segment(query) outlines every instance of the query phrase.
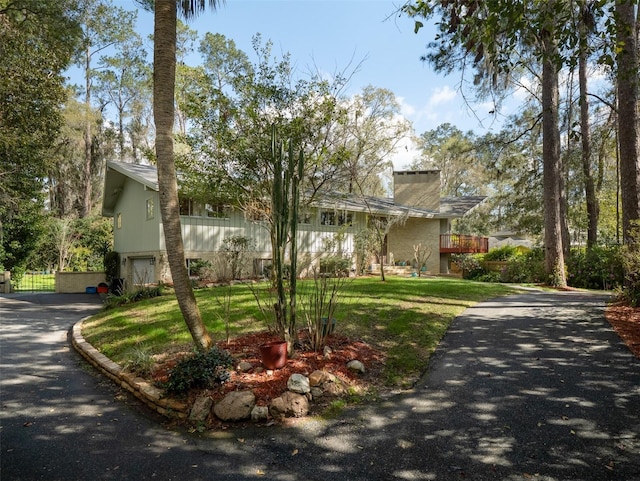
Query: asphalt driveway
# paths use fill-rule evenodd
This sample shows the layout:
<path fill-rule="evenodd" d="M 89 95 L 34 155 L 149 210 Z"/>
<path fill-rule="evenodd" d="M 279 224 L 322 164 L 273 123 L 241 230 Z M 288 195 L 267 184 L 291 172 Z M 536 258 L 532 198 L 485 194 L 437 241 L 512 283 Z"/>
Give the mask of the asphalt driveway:
<path fill-rule="evenodd" d="M 581 293 L 527 292 L 475 306 L 454 321 L 422 381 L 414 390 L 384 399 L 380 403 L 348 410 L 338 419 L 328 421 L 306 420 L 287 428 L 275 427 L 200 434 L 167 429 L 161 420 L 94 372 L 70 348 L 66 335 L 72 323 L 100 307 L 86 294 L 63 299 L 51 294 L 30 298 L 0 297 L 0 423 L 0 474 L 3 480 L 137 479 L 412 480 L 640 480 L 640 362 L 630 354 L 604 319 L 605 296 Z"/>

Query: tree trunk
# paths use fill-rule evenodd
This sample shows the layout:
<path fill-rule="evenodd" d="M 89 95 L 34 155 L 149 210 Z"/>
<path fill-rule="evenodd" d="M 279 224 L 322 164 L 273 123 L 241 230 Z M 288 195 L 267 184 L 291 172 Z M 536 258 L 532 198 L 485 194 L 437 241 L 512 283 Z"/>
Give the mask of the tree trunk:
<path fill-rule="evenodd" d="M 588 222 L 587 239 L 587 249 L 594 247 L 597 243 L 597 237 L 599 210 L 591 167 L 591 137 L 589 119 L 589 109 L 587 79 L 587 29 L 584 18 L 581 17 L 579 28 L 580 36 L 579 61 L 580 121 L 582 151 L 582 163 Z"/>
<path fill-rule="evenodd" d="M 91 56 L 90 47 L 87 47 L 85 54 L 85 114 L 84 137 L 84 157 L 82 177 L 83 186 L 82 201 L 82 206 L 80 212 L 80 217 L 83 218 L 89 215 L 91 209 L 92 187 L 91 177 L 92 157 L 91 101 L 91 75 L 90 66 Z"/>
<path fill-rule="evenodd" d="M 169 265 L 180 310 L 196 345 L 203 349 L 211 348 L 212 340 L 202 320 L 191 285 L 186 266 L 179 211 L 178 191 L 173 148 L 174 98 L 176 58 L 176 35 L 177 9 L 176 0 L 155 0 L 154 48 L 154 97 L 153 106 L 156 131 L 156 150 L 161 214 Z"/>
<path fill-rule="evenodd" d="M 619 50 L 617 58 L 618 129 L 618 135 L 620 158 L 621 193 L 622 201 L 622 219 L 623 241 L 626 245 L 631 242 L 630 230 L 633 221 L 640 218 L 640 117 L 639 112 L 640 90 L 639 67 L 638 20 L 635 16 L 635 0 L 618 0 L 616 4 L 617 32 L 617 46 Z"/>
<path fill-rule="evenodd" d="M 559 119 L 559 99 L 557 57 L 558 51 L 556 42 L 551 32 L 543 32 L 542 40 L 544 47 L 542 83 L 543 135 L 543 180 L 544 186 L 545 268 L 550 284 L 559 287 L 566 287 L 566 280 L 561 230 L 561 215 L 560 202 L 561 192 L 559 179 L 561 175 Z"/>

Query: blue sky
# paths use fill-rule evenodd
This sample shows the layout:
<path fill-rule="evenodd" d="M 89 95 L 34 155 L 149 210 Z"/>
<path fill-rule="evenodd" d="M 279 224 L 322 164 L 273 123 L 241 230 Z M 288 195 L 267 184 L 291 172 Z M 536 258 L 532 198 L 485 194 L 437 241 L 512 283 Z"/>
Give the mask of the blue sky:
<path fill-rule="evenodd" d="M 352 77 L 348 93 L 354 94 L 367 85 L 389 89 L 395 94 L 402 106 L 404 116 L 411 121 L 417 134 L 436 128 L 439 124 L 448 122 L 463 130 L 472 130 L 483 134 L 490 125 L 489 119 L 483 127 L 466 105 L 456 87 L 460 80 L 457 72 L 448 77 L 434 74 L 431 67 L 420 60 L 428 42 L 433 39 L 434 30 L 427 27 L 415 35 L 412 19 L 394 14 L 403 1 L 369 0 L 229 0 L 216 11 L 207 10 L 188 24 L 201 35 L 207 32 L 219 33 L 234 40 L 237 46 L 248 54 L 252 54 L 251 39 L 254 34 L 261 33 L 263 38 L 273 40 L 274 54 L 289 53 L 301 77 L 313 65 L 330 74 L 361 62 L 360 68 Z M 140 10 L 138 16 L 139 32 L 146 37 L 153 30 L 153 14 Z M 475 105 L 478 118 L 487 118 L 490 107 L 486 105 Z M 114 0 L 114 4 L 127 9 L 137 8 L 133 0 Z M 398 168 L 411 160 L 405 151 L 404 157 L 393 162 Z"/>

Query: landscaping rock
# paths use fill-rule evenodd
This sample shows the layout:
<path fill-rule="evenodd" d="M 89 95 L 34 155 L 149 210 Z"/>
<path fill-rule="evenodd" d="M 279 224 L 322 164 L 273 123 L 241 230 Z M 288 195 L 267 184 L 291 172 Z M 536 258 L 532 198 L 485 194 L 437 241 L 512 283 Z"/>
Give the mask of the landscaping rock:
<path fill-rule="evenodd" d="M 237 371 L 243 373 L 251 371 L 254 367 L 252 363 L 245 361 L 241 361 L 237 366 Z"/>
<path fill-rule="evenodd" d="M 214 406 L 214 412 L 217 417 L 224 421 L 237 421 L 250 418 L 252 410 L 256 403 L 255 395 L 250 391 L 236 391 L 230 393 Z"/>
<path fill-rule="evenodd" d="M 337 397 L 341 396 L 345 394 L 347 390 L 344 384 L 337 378 L 334 376 L 328 381 L 323 383 L 322 386 L 323 394 L 332 396 Z"/>
<path fill-rule="evenodd" d="M 252 409 L 251 414 L 251 420 L 255 422 L 259 422 L 268 420 L 269 408 L 266 406 L 256 406 Z"/>
<path fill-rule="evenodd" d="M 287 387 L 290 391 L 301 394 L 305 394 L 310 392 L 310 383 L 309 378 L 301 374 L 296 373 L 292 375 L 289 379 L 287 383 Z"/>
<path fill-rule="evenodd" d="M 320 386 L 325 382 L 326 382 L 331 378 L 328 372 L 321 370 L 316 370 L 310 374 L 309 379 L 309 383 L 311 387 L 315 387 Z"/>
<path fill-rule="evenodd" d="M 330 359 L 333 352 L 333 350 L 328 346 L 324 346 L 323 350 L 323 354 L 325 359 Z"/>
<path fill-rule="evenodd" d="M 196 423 L 203 422 L 205 421 L 209 414 L 214 401 L 208 396 L 201 396 L 196 398 L 189 415 L 189 421 Z"/>
<path fill-rule="evenodd" d="M 322 388 L 313 386 L 315 387 L 311 387 L 310 395 L 311 394 L 313 398 L 313 399 L 317 399 L 323 396 L 324 392 Z"/>
<path fill-rule="evenodd" d="M 366 370 L 364 365 L 361 361 L 357 360 L 353 360 L 347 363 L 347 368 L 351 370 L 352 371 L 362 374 L 364 374 Z"/>
<path fill-rule="evenodd" d="M 288 416 L 298 417 L 302 417 L 308 414 L 309 410 L 309 402 L 307 398 L 300 394 L 289 391 L 287 391 L 280 397 L 273 399 L 269 410 L 272 417 L 276 419 L 281 419 Z"/>

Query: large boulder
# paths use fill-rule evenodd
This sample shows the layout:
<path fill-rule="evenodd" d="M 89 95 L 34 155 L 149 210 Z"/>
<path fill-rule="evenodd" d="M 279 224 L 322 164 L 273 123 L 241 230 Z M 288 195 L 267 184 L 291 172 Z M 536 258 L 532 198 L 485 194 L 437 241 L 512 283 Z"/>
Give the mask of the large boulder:
<path fill-rule="evenodd" d="M 214 406 L 214 412 L 217 417 L 224 421 L 238 421 L 250 418 L 252 410 L 255 405 L 256 401 L 255 395 L 250 391 L 236 391 L 230 393 Z"/>

